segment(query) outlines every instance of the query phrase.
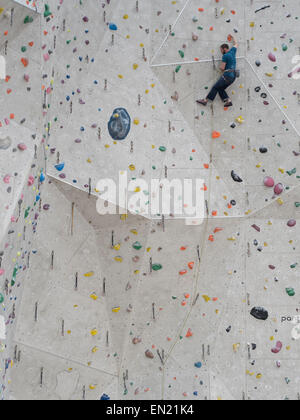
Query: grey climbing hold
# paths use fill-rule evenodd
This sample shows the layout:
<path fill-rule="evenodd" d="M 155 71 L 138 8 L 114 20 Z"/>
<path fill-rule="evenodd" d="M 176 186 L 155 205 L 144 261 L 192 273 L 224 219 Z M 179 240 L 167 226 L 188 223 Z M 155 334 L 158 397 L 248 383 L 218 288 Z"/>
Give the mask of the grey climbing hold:
<path fill-rule="evenodd" d="M 235 182 L 242 183 L 243 181 L 233 170 L 231 173 L 232 178 Z"/>
<path fill-rule="evenodd" d="M 266 309 L 265 309 L 261 307 L 254 307 L 251 311 L 251 315 L 255 318 L 259 320 L 266 321 L 268 319 L 269 315 Z"/>
<path fill-rule="evenodd" d="M 0 140 L 0 150 L 6 150 L 11 146 L 12 142 L 13 141 L 9 138 L 11 137 L 7 137 L 3 139 L 1 137 Z"/>

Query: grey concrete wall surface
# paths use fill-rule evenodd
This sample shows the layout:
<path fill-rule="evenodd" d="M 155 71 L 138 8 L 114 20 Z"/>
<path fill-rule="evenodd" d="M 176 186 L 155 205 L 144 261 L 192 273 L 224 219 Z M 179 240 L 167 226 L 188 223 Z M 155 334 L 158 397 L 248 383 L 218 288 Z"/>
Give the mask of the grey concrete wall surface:
<path fill-rule="evenodd" d="M 6 76 L 0 83 L 0 398 L 4 400 L 142 400 L 300 400 L 299 227 L 300 91 L 300 6 L 297 0 L 201 0 L 72 0 L 0 1 L 0 54 L 6 65 Z M 127 214 L 99 215 L 97 205 L 108 201 L 98 184 L 102 178 L 118 182 L 119 172 L 126 172 L 130 180 L 136 180 L 145 209 L 153 194 L 148 187 L 153 179 L 203 180 L 204 214 L 202 223 L 189 223 L 171 213 L 146 215 L 129 205 Z M 226 110 L 219 99 L 205 108 L 196 103 L 219 77 L 220 45 L 227 41 L 228 34 L 234 34 L 239 43 L 237 63 L 242 75 L 228 90 L 234 106 Z M 130 130 L 122 141 L 113 136 L 108 124 L 112 116 L 120 121 L 121 109 L 126 109 L 131 121 Z"/>

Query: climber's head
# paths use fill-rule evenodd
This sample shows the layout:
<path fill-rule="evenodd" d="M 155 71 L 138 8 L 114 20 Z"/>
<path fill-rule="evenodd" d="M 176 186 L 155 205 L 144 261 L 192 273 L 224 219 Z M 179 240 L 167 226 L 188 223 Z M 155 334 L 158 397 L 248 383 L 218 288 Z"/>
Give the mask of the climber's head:
<path fill-rule="evenodd" d="M 222 46 L 221 44 L 220 50 L 221 48 L 221 53 L 224 54 L 226 54 L 230 49 L 229 45 L 227 44 L 223 44 Z"/>

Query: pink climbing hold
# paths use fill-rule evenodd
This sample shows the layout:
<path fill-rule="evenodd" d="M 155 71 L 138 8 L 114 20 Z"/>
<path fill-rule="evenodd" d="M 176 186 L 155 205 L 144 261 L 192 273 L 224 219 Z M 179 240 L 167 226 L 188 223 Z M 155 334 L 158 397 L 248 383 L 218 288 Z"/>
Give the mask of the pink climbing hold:
<path fill-rule="evenodd" d="M 24 151 L 27 150 L 27 146 L 23 143 L 19 143 L 21 144 L 18 144 L 18 148 L 20 151 Z"/>
<path fill-rule="evenodd" d="M 274 54 L 273 53 L 269 53 L 268 57 L 270 61 L 275 62 L 276 62 L 276 58 Z"/>
<path fill-rule="evenodd" d="M 269 177 L 265 177 L 264 181 L 264 185 L 267 187 L 272 188 L 274 187 L 275 183 L 274 179 L 268 176 Z"/>
<path fill-rule="evenodd" d="M 32 186 L 34 183 L 34 178 L 31 174 L 28 179 L 28 186 Z"/>
<path fill-rule="evenodd" d="M 296 226 L 296 220 L 292 219 L 288 221 L 287 225 L 288 227 L 292 227 Z"/>
<path fill-rule="evenodd" d="M 283 343 L 279 341 L 276 344 L 276 348 L 275 346 L 272 350 L 271 349 L 272 353 L 277 354 L 282 350 L 283 344 Z"/>
<path fill-rule="evenodd" d="M 10 175 L 6 175 L 3 179 L 3 180 L 5 184 L 9 184 L 10 180 Z"/>
<path fill-rule="evenodd" d="M 0 269 L 0 276 L 2 276 L 5 272 L 5 270 L 4 269 Z"/>
<path fill-rule="evenodd" d="M 276 185 L 274 189 L 274 193 L 277 195 L 280 195 L 284 190 L 284 188 L 283 184 L 280 183 Z"/>

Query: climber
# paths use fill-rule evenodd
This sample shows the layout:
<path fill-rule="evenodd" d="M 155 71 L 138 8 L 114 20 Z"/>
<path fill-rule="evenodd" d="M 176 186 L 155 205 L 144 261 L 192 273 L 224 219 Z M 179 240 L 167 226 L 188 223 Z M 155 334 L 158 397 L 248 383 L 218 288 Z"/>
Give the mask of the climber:
<path fill-rule="evenodd" d="M 236 55 L 238 44 L 234 37 L 229 34 L 228 39 L 233 41 L 234 46 L 230 49 L 229 44 L 223 44 L 220 49 L 223 55 L 222 59 L 222 63 L 220 67 L 221 72 L 223 73 L 221 77 L 211 90 L 206 99 L 199 100 L 195 101 L 199 104 L 206 106 L 209 100 L 213 102 L 215 99 L 218 93 L 223 101 L 225 108 L 231 107 L 233 105 L 226 91 L 229 86 L 233 84 L 236 79 L 238 71 L 236 69 Z"/>

